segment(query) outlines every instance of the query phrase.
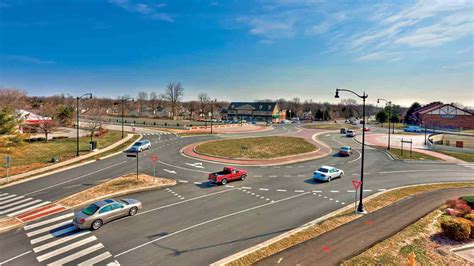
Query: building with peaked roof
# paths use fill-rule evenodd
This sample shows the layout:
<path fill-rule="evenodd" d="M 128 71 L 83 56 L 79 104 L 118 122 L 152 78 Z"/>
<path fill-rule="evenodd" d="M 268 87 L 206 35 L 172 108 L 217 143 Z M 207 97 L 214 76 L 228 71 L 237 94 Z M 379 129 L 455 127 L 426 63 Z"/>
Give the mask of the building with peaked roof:
<path fill-rule="evenodd" d="M 474 114 L 467 110 L 462 109 L 452 104 L 445 104 L 441 102 L 433 102 L 416 110 L 413 115 L 417 124 L 431 128 L 459 129 L 465 130 L 468 129 L 474 129 Z"/>
<path fill-rule="evenodd" d="M 282 110 L 277 102 L 231 102 L 228 107 L 226 115 L 228 120 L 241 120 L 254 121 L 277 122 L 286 119 L 286 111 Z"/>

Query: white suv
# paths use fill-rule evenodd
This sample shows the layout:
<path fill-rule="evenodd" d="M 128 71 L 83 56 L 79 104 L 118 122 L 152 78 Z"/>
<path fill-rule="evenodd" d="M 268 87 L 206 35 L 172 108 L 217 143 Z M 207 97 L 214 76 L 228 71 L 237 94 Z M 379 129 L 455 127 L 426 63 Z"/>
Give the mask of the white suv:
<path fill-rule="evenodd" d="M 346 137 L 355 137 L 355 135 L 356 135 L 354 130 L 346 130 Z"/>

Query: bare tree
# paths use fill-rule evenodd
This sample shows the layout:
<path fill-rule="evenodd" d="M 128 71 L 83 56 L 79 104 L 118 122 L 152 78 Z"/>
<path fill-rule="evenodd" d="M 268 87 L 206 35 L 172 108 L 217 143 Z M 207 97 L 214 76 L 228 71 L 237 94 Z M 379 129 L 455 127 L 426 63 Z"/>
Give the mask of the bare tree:
<path fill-rule="evenodd" d="M 148 93 L 141 91 L 138 94 L 137 101 L 139 105 L 139 112 L 141 117 L 143 114 L 144 108 L 146 108 L 146 102 L 148 99 Z"/>
<path fill-rule="evenodd" d="M 154 92 L 150 92 L 149 97 L 150 102 L 153 114 L 156 109 L 157 105 L 158 95 Z"/>
<path fill-rule="evenodd" d="M 177 114 L 178 110 L 179 102 L 184 95 L 184 89 L 181 84 L 180 82 L 176 83 L 169 83 L 166 88 L 164 94 L 164 99 L 168 100 L 170 102 L 172 115 L 174 121 L 177 117 Z"/>
<path fill-rule="evenodd" d="M 105 110 L 105 106 L 101 104 L 101 101 L 95 98 L 89 101 L 87 110 L 86 115 L 87 113 L 87 118 L 88 119 L 83 122 L 83 128 L 90 132 L 90 141 L 93 141 L 93 137 L 96 132 L 101 130 L 102 128 L 103 121 L 103 117 Z"/>
<path fill-rule="evenodd" d="M 211 100 L 207 93 L 200 93 L 198 96 L 200 112 L 199 116 L 202 117 L 205 112 L 206 107 L 208 106 Z"/>
<path fill-rule="evenodd" d="M 6 107 L 6 106 L 10 107 L 14 109 L 18 108 L 22 108 L 26 107 L 27 103 L 27 95 L 26 91 L 15 89 L 5 88 L 1 88 L 0 91 L 0 108 Z"/>

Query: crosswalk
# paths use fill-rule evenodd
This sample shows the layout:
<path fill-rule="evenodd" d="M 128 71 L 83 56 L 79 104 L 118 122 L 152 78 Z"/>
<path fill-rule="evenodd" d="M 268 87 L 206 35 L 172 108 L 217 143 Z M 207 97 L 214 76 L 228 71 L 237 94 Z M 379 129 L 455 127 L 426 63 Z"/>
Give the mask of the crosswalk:
<path fill-rule="evenodd" d="M 105 249 L 104 245 L 92 234 L 90 230 L 78 230 L 72 223 L 73 213 L 61 214 L 23 227 L 29 239 L 36 257 L 39 263 L 47 265 L 62 265 L 66 264 L 83 265 L 93 265 L 97 264 L 104 265 L 119 265 L 118 261 L 114 261 L 111 253 Z"/>
<path fill-rule="evenodd" d="M 42 200 L 15 194 L 5 193 L 0 192 L 0 216 L 6 216 L 10 217 L 21 216 L 27 220 L 23 221 L 29 221 L 33 217 L 37 218 L 38 210 L 42 213 L 50 214 L 64 209 L 60 206 L 56 204 L 52 204 L 48 201 L 44 201 Z M 28 213 L 28 212 L 36 211 L 33 213 Z"/>
<path fill-rule="evenodd" d="M 167 132 L 160 132 L 158 133 L 144 133 L 141 135 L 148 136 L 153 136 L 164 135 L 168 135 L 173 133 Z"/>
<path fill-rule="evenodd" d="M 472 169 L 474 170 L 474 163 L 463 163 L 461 164 L 457 164 L 459 165 L 467 168 Z"/>

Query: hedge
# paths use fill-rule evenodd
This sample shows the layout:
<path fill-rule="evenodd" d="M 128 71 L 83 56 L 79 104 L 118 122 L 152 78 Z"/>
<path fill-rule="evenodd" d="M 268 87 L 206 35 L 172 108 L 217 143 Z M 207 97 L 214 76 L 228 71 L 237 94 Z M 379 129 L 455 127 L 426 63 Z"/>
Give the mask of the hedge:
<path fill-rule="evenodd" d="M 460 241 L 464 241 L 469 239 L 471 236 L 471 232 L 472 222 L 466 219 L 460 218 L 457 217 L 452 219 L 441 221 L 441 227 L 444 233 L 450 238 L 454 240 Z"/>

